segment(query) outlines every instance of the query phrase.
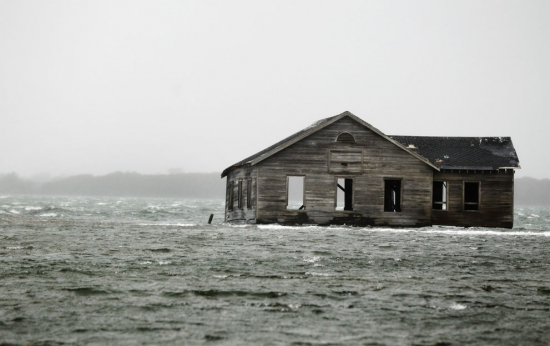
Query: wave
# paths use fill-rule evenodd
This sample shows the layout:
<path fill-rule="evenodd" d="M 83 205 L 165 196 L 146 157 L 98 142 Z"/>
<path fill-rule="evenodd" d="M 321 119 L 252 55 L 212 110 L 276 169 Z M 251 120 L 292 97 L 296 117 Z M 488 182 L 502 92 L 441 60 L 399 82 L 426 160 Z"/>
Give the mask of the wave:
<path fill-rule="evenodd" d="M 514 231 L 506 230 L 493 230 L 476 228 L 472 229 L 466 229 L 451 227 L 443 229 L 437 228 L 439 226 L 434 226 L 435 228 L 426 228 L 416 229 L 380 227 L 359 228 L 358 230 L 365 232 L 377 232 L 400 233 L 436 234 L 457 235 L 479 235 L 502 236 L 550 236 L 550 231 L 534 231 L 530 229 Z M 268 224 L 266 225 L 257 225 L 258 229 L 271 230 L 308 230 L 313 229 L 336 230 L 353 230 L 356 228 L 350 227 L 326 227 L 314 225 L 302 226 L 290 226 L 275 224 Z"/>
<path fill-rule="evenodd" d="M 321 226 L 316 225 L 296 226 L 289 226 L 277 224 L 263 224 L 261 225 L 257 225 L 257 227 L 261 229 L 272 230 L 279 230 L 277 229 L 286 230 L 304 230 L 320 228 L 326 228 Z"/>
<path fill-rule="evenodd" d="M 279 298 L 287 295 L 288 293 L 271 291 L 267 292 L 253 292 L 237 290 L 219 290 L 213 289 L 211 290 L 188 290 L 177 292 L 163 292 L 162 295 L 164 296 L 176 298 L 180 297 L 184 297 L 190 294 L 207 298 L 220 298 L 236 296 L 244 297 L 265 298 Z"/>
<path fill-rule="evenodd" d="M 139 226 L 167 226 L 186 227 L 193 227 L 197 226 L 197 224 L 191 223 L 140 223 Z"/>
<path fill-rule="evenodd" d="M 460 235 L 480 235 L 503 236 L 550 236 L 550 232 L 548 231 L 535 232 L 531 231 L 499 231 L 480 229 L 464 230 L 434 229 L 423 229 L 419 230 L 409 229 L 402 229 L 380 228 L 370 228 L 368 229 L 362 229 L 362 231 L 371 232 L 406 233 L 433 234 Z"/>

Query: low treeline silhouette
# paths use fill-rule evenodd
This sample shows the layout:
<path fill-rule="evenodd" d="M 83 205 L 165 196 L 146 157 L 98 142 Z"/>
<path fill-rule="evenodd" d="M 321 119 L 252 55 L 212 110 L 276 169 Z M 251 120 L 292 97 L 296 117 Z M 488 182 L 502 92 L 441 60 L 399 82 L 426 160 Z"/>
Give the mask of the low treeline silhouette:
<path fill-rule="evenodd" d="M 0 193 L 7 194 L 54 195 L 102 196 L 133 197 L 166 197 L 189 198 L 224 198 L 225 192 L 225 179 L 221 179 L 219 173 L 192 173 L 147 175 L 131 172 L 116 172 L 102 176 L 86 175 L 78 175 L 65 178 L 59 178 L 43 183 L 39 183 L 19 177 L 16 173 L 0 174 Z"/>
<path fill-rule="evenodd" d="M 225 198 L 225 179 L 221 179 L 219 173 L 192 173 L 145 175 L 133 172 L 116 172 L 104 176 L 85 175 L 78 175 L 65 178 L 58 178 L 42 183 L 19 177 L 16 173 L 0 174 L 0 193 L 5 194 L 56 195 L 103 196 L 132 197 L 166 197 L 189 198 Z M 537 179 L 524 177 L 515 179 L 515 205 L 520 206 L 546 206 L 550 205 L 550 179 Z"/>

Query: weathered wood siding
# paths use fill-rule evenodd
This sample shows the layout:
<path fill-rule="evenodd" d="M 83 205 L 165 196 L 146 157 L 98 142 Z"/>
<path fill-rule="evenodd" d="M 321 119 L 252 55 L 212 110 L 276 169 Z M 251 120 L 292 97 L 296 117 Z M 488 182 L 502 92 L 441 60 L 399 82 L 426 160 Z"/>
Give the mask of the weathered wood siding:
<path fill-rule="evenodd" d="M 438 210 L 432 210 L 432 221 L 434 225 L 447 225 L 469 227 L 496 227 L 513 228 L 514 175 L 513 169 L 506 172 L 478 173 L 466 173 L 434 172 L 434 181 L 447 181 L 448 187 L 448 211 Z M 468 210 L 464 211 L 463 188 L 464 181 L 479 181 L 480 185 L 480 201 L 479 210 L 474 211 Z"/>
<path fill-rule="evenodd" d="M 257 164 L 258 187 L 257 206 L 257 222 L 336 224 L 341 223 L 363 225 L 422 226 L 431 225 L 431 208 L 432 168 L 382 137 L 349 118 L 343 118 Z M 286 209 L 286 190 L 287 176 L 304 176 L 305 202 L 306 207 L 304 211 Z M 384 182 L 385 178 L 402 179 L 402 191 L 401 212 L 384 212 Z M 337 178 L 353 178 L 353 211 L 336 210 Z M 356 143 L 336 142 L 336 138 L 343 132 L 351 132 L 355 138 Z M 340 164 L 348 161 L 348 167 Z"/>
<path fill-rule="evenodd" d="M 255 221 L 256 217 L 256 206 L 257 184 L 257 170 L 256 166 L 244 166 L 242 167 L 234 168 L 228 173 L 226 181 L 226 193 L 225 216 L 225 221 Z M 240 178 L 243 181 L 242 190 L 243 195 L 242 200 L 242 208 L 238 208 L 238 182 Z M 252 184 L 251 196 L 250 200 L 251 208 L 247 208 L 247 191 L 249 182 Z M 232 197 L 233 199 L 233 206 L 232 210 L 229 209 L 230 201 L 228 200 Z M 233 194 L 229 193 L 229 188 L 232 185 Z"/>

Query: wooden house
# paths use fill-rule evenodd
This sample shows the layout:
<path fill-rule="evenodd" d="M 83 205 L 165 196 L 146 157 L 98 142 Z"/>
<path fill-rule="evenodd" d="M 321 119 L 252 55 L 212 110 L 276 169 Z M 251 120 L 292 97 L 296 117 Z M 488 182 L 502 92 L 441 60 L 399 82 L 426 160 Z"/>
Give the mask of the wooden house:
<path fill-rule="evenodd" d="M 221 176 L 227 178 L 225 221 L 243 221 L 256 223 L 305 224 L 335 224 L 413 227 L 440 225 L 512 228 L 513 224 L 514 170 L 521 167 L 510 137 L 431 137 L 387 135 L 348 111 L 339 115 L 323 119 L 279 142 L 225 169 Z M 298 202 L 292 202 L 293 185 L 298 186 Z"/>

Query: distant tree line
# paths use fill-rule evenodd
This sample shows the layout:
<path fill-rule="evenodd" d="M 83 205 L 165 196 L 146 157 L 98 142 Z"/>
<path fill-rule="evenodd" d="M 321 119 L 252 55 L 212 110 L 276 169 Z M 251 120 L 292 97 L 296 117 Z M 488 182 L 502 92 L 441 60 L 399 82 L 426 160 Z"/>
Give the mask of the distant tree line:
<path fill-rule="evenodd" d="M 166 197 L 189 198 L 224 198 L 225 192 L 225 179 L 221 179 L 219 173 L 188 173 L 161 175 L 144 175 L 132 172 L 117 172 L 102 176 L 86 175 L 78 175 L 39 183 L 19 177 L 16 173 L 0 174 L 0 194 L 7 194 L 65 195 L 92 196 L 142 197 Z"/>
<path fill-rule="evenodd" d="M 209 198 L 225 198 L 225 179 L 221 179 L 219 173 L 183 173 L 163 175 L 144 175 L 132 172 L 116 172 L 104 176 L 80 175 L 57 179 L 40 183 L 19 177 L 16 173 L 0 174 L 0 194 L 72 195 L 89 196 L 145 197 Z M 550 179 L 537 180 L 533 178 L 525 177 L 515 179 L 515 205 L 520 206 L 539 205 L 543 206 L 550 205 Z"/>

